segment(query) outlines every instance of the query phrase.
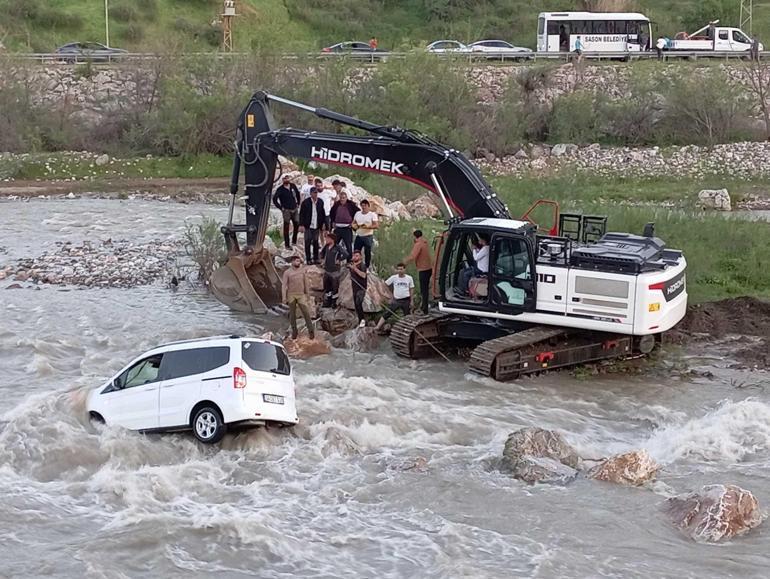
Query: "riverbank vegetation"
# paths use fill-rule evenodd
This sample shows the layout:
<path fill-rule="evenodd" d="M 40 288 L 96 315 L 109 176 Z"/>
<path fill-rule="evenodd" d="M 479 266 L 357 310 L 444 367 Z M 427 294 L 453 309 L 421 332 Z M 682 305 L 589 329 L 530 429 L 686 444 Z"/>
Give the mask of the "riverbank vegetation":
<path fill-rule="evenodd" d="M 582 78 L 573 65 L 533 65 L 510 70 L 493 98 L 481 98 L 479 85 L 478 70 L 468 65 L 419 54 L 404 60 L 393 60 L 369 69 L 345 60 L 330 62 L 292 62 L 270 57 L 235 57 L 222 61 L 205 57 L 171 58 L 116 69 L 117 78 L 108 90 L 99 86 L 101 72 L 82 72 L 88 76 L 53 97 L 48 87 L 53 78 L 40 73 L 40 66 L 25 66 L 0 58 L 0 151 L 24 153 L 81 150 L 126 157 L 146 155 L 176 157 L 205 154 L 226 155 L 231 151 L 236 119 L 256 88 L 383 124 L 393 124 L 421 131 L 447 145 L 472 155 L 485 151 L 500 156 L 514 153 L 530 142 L 624 145 L 712 144 L 744 140 L 765 140 L 770 130 L 762 120 L 762 104 L 770 108 L 770 65 L 758 72 L 767 86 L 761 97 L 752 89 L 747 68 L 740 64 L 730 68 L 681 64 L 638 63 L 609 72 L 601 81 Z M 343 129 L 306 113 L 278 106 L 274 108 L 278 125 L 337 131 Z M 114 83 L 131 87 L 117 97 Z M 607 94 L 606 84 L 611 82 L 613 95 Z"/>

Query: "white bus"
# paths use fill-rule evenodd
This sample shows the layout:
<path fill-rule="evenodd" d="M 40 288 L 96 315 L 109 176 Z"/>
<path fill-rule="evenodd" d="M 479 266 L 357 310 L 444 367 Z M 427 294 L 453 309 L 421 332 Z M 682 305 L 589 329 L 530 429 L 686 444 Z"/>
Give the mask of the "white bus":
<path fill-rule="evenodd" d="M 585 52 L 637 52 L 650 49 L 651 29 L 650 21 L 645 15 L 638 13 L 553 12 L 555 13 L 540 13 L 538 19 L 537 52 L 571 52 L 575 50 L 575 42 L 579 35 Z"/>

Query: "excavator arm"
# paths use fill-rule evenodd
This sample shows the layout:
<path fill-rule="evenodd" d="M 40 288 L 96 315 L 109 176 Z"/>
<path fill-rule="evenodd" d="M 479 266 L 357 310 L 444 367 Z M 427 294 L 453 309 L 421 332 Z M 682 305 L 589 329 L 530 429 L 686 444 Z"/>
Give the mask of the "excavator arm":
<path fill-rule="evenodd" d="M 377 173 L 410 181 L 436 194 L 446 218 L 452 220 L 476 217 L 510 218 L 507 208 L 471 162 L 460 153 L 417 132 L 396 127 L 381 126 L 321 108 L 313 107 L 257 91 L 239 117 L 230 192 L 231 198 L 228 222 L 222 229 L 226 242 L 229 258 L 227 268 L 220 268 L 211 279 L 212 290 L 219 299 L 234 309 L 262 313 L 280 300 L 280 282 L 269 255 L 262 246 L 267 232 L 276 171 L 279 167 L 279 155 Z M 311 113 L 320 118 L 353 128 L 368 135 L 319 132 L 277 127 L 269 108 L 272 101 Z M 234 224 L 234 212 L 242 172 L 246 201 L 245 224 Z M 246 245 L 242 250 L 238 242 L 238 233 L 246 233 Z"/>

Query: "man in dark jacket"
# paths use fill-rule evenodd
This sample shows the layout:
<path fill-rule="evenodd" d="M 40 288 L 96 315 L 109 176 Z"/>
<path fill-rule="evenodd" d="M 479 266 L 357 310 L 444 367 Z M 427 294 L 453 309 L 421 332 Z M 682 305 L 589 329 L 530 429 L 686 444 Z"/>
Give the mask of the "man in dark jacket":
<path fill-rule="evenodd" d="M 300 202 L 300 194 L 298 188 L 292 183 L 288 175 L 284 175 L 282 179 L 282 185 L 277 188 L 273 197 L 273 202 L 276 207 L 282 211 L 283 219 L 283 229 L 284 241 L 286 249 L 291 249 L 291 244 L 296 245 L 298 234 L 298 210 Z M 291 223 L 293 227 L 293 233 L 290 245 L 289 231 Z"/>
<path fill-rule="evenodd" d="M 353 232 L 352 225 L 355 214 L 359 211 L 359 207 L 351 200 L 347 199 L 347 192 L 343 190 L 339 192 L 337 200 L 331 208 L 330 216 L 334 234 L 344 243 L 348 256 L 352 256 Z"/>
<path fill-rule="evenodd" d="M 315 187 L 311 187 L 309 197 L 302 202 L 300 206 L 299 217 L 300 230 L 303 231 L 305 252 L 305 258 L 308 263 L 319 263 L 319 232 L 323 229 L 325 221 L 324 202 L 318 195 L 318 191 Z M 312 248 L 312 260 L 311 257 L 311 246 Z"/>
<path fill-rule="evenodd" d="M 328 232 L 326 234 L 326 242 L 321 251 L 321 257 L 324 269 L 323 284 L 323 307 L 335 307 L 339 286 L 341 274 L 341 270 L 340 263 L 347 260 L 349 256 L 343 245 L 339 243 L 335 234 Z"/>

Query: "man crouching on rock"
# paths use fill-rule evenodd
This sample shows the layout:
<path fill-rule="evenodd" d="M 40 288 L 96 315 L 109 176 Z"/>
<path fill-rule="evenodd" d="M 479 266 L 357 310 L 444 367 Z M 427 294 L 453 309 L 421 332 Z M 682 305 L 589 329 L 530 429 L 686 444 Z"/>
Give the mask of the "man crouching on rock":
<path fill-rule="evenodd" d="M 295 254 L 291 261 L 291 267 L 284 272 L 282 280 L 283 290 L 283 300 L 289 307 L 289 318 L 292 332 L 291 339 L 297 339 L 298 335 L 297 322 L 297 307 L 299 307 L 302 314 L 311 339 L 315 339 L 315 334 L 308 306 L 309 290 L 305 273 L 301 267 L 301 258 Z"/>
<path fill-rule="evenodd" d="M 336 301 L 339 288 L 341 273 L 340 263 L 348 260 L 348 254 L 343 245 L 337 243 L 337 236 L 333 233 L 327 233 L 325 239 L 326 242 L 321 251 L 321 257 L 323 264 L 324 271 L 323 280 L 323 307 L 336 307 Z"/>

